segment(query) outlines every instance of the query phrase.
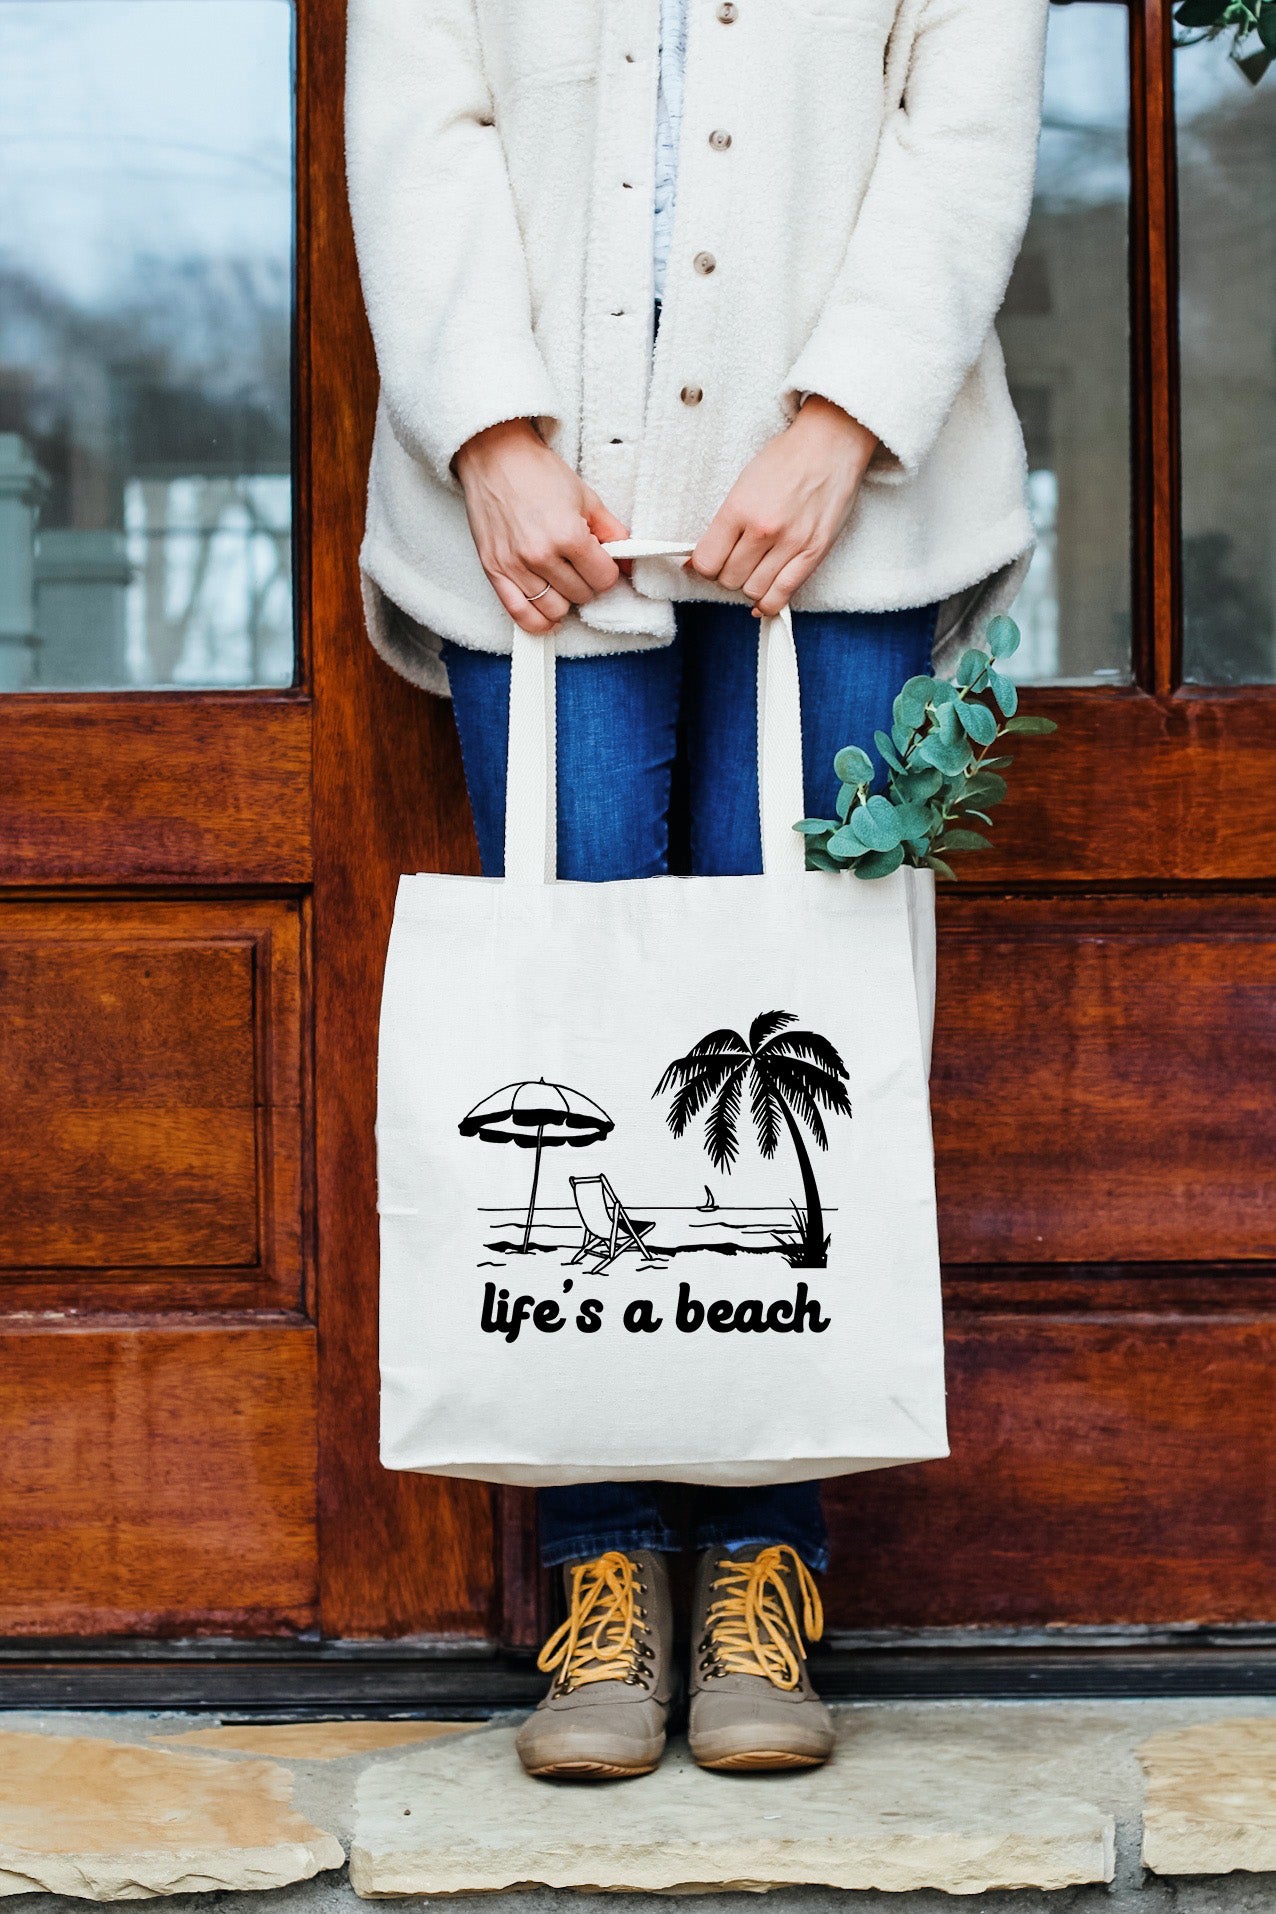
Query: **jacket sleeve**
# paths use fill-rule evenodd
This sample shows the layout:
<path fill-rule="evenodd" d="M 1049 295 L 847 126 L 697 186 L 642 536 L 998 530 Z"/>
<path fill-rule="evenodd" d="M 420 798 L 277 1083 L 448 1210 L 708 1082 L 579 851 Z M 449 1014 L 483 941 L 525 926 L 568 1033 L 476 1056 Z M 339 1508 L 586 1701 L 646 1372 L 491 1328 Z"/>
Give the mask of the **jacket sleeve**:
<path fill-rule="evenodd" d="M 931 449 L 967 375 L 980 356 L 1006 288 L 1030 212 L 1040 118 L 1047 0 L 923 0 L 901 100 L 886 122 L 872 175 L 841 267 L 815 328 L 788 377 L 790 403 L 813 391 L 842 407 L 876 434 L 885 448 L 869 474 L 889 478 L 913 473 Z"/>
<path fill-rule="evenodd" d="M 451 460 L 464 441 L 485 427 L 515 417 L 555 421 L 559 402 L 533 334 L 528 273 L 504 156 L 484 75 L 473 0 L 351 0 L 347 37 L 346 132 L 348 189 L 364 298 L 374 339 L 383 396 L 395 433 L 406 448 L 449 484 Z"/>

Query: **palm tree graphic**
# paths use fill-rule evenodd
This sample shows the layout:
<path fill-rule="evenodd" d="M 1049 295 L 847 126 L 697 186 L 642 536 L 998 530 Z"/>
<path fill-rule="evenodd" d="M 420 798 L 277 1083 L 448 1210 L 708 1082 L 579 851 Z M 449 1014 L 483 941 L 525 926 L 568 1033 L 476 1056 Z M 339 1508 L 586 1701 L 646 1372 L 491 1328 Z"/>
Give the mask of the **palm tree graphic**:
<path fill-rule="evenodd" d="M 771 1011 L 752 1020 L 747 1041 L 733 1029 L 711 1031 L 665 1070 L 654 1094 L 674 1093 L 666 1119 L 675 1137 L 682 1137 L 692 1119 L 710 1102 L 704 1144 L 716 1168 L 729 1174 L 738 1152 L 737 1124 L 746 1080 L 761 1153 L 768 1161 L 776 1154 L 782 1126 L 786 1127 L 798 1159 L 805 1199 L 797 1242 L 789 1244 L 790 1262 L 797 1268 L 825 1268 L 828 1242 L 814 1169 L 801 1126 L 803 1122 L 822 1151 L 830 1147 L 820 1108 L 850 1118 L 852 1111 L 845 1085 L 848 1072 L 834 1045 L 814 1031 L 788 1028 L 797 1020 L 790 1012 Z"/>

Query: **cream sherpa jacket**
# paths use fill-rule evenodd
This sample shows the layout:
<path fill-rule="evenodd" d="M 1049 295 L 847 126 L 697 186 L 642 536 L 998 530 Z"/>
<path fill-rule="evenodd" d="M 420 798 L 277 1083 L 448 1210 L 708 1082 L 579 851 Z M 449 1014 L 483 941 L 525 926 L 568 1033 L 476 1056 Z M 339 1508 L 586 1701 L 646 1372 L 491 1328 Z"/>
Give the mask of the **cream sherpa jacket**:
<path fill-rule="evenodd" d="M 691 0 L 676 221 L 658 341 L 652 363 L 652 224 L 660 0 L 351 0 L 346 108 L 349 188 L 362 280 L 382 379 L 361 563 L 372 642 L 411 680 L 446 693 L 438 637 L 492 652 L 509 650 L 509 622 L 479 564 L 450 460 L 477 430 L 528 415 L 638 537 L 695 539 L 751 456 L 791 418 L 804 393 L 824 394 L 883 441 L 843 535 L 794 600 L 796 608 L 869 610 L 945 601 L 939 644 L 950 652 L 974 619 L 1009 602 L 1031 549 L 1023 446 L 993 325 L 1029 212 L 1038 128 L 1047 0 Z M 675 630 L 670 599 L 727 595 L 650 559 L 561 628 L 565 656 L 666 644 Z"/>

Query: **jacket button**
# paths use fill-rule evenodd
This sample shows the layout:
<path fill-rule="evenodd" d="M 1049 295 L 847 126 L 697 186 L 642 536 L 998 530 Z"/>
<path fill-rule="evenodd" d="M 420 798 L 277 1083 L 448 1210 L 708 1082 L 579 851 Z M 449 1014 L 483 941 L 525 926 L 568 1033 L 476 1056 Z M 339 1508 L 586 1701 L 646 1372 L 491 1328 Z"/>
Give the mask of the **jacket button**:
<path fill-rule="evenodd" d="M 680 397 L 682 402 L 688 406 L 697 406 L 703 398 L 703 392 L 700 386 L 693 384 L 687 384 L 681 390 Z"/>
<path fill-rule="evenodd" d="M 709 136 L 709 143 L 712 149 L 721 151 L 728 149 L 732 143 L 732 137 L 729 132 L 722 130 L 714 130 Z"/>
<path fill-rule="evenodd" d="M 709 275 L 716 269 L 716 257 L 711 252 L 703 251 L 696 254 L 693 261 L 695 270 L 702 275 Z"/>
<path fill-rule="evenodd" d="M 717 9 L 717 19 L 724 24 L 731 24 L 738 18 L 738 7 L 729 0 L 725 0 Z"/>

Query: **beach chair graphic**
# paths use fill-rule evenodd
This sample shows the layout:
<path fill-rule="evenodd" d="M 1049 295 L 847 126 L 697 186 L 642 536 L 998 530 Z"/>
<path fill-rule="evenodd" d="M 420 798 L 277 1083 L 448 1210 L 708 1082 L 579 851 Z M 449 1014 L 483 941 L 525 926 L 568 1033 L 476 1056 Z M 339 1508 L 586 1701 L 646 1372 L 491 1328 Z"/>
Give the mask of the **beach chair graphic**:
<path fill-rule="evenodd" d="M 591 1267 L 591 1274 L 602 1273 L 620 1255 L 631 1249 L 645 1255 L 644 1237 L 654 1228 L 654 1222 L 635 1219 L 629 1215 L 606 1175 L 569 1177 L 576 1207 L 584 1228 L 584 1239 L 570 1263 L 579 1265 L 587 1256 L 596 1255 L 601 1259 Z"/>

